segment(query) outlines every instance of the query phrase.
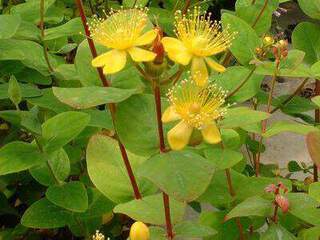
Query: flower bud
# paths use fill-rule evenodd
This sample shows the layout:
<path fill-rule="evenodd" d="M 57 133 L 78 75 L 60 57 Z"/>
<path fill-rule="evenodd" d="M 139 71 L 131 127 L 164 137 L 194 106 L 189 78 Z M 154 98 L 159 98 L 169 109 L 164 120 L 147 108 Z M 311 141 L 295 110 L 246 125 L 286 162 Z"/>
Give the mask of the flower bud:
<path fill-rule="evenodd" d="M 149 228 L 142 222 L 136 222 L 131 226 L 130 233 L 130 240 L 149 240 L 150 238 Z"/>
<path fill-rule="evenodd" d="M 275 193 L 277 189 L 277 188 L 275 184 L 271 184 L 267 186 L 264 190 L 265 192 L 270 193 Z"/>
<path fill-rule="evenodd" d="M 279 194 L 277 194 L 275 198 L 275 200 L 276 204 L 280 207 L 283 213 L 284 213 L 288 212 L 289 208 L 289 202 L 287 198 Z"/>
<path fill-rule="evenodd" d="M 157 36 L 154 41 L 153 43 L 152 50 L 157 55 L 154 61 L 155 64 L 162 64 L 163 62 L 165 53 L 163 44 L 162 44 L 161 40 L 163 36 L 163 32 L 161 28 L 160 27 L 156 27 L 157 32 L 158 32 Z"/>
<path fill-rule="evenodd" d="M 263 40 L 263 44 L 266 46 L 269 46 L 273 44 L 274 43 L 274 39 L 270 36 L 265 36 Z"/>
<path fill-rule="evenodd" d="M 286 49 L 288 45 L 288 41 L 286 40 L 280 40 L 278 43 L 280 47 L 280 48 L 285 49 Z"/>

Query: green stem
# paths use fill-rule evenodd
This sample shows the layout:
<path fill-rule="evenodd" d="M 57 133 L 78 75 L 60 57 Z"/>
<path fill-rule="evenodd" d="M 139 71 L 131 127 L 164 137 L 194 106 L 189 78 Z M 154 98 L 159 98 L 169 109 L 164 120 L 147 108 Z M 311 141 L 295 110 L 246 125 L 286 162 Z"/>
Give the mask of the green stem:
<path fill-rule="evenodd" d="M 304 80 L 291 95 L 286 98 L 281 104 L 278 105 L 280 106 L 275 107 L 270 113 L 272 114 L 278 110 L 282 107 L 286 106 L 294 97 L 300 93 L 302 89 L 305 85 L 308 82 L 309 78 L 305 78 Z"/>
<path fill-rule="evenodd" d="M 271 83 L 271 87 L 268 98 L 267 108 L 266 112 L 269 113 L 271 112 L 271 107 L 273 94 L 277 77 L 279 71 L 280 61 L 278 58 L 276 61 L 276 65 L 274 73 L 272 77 Z M 259 142 L 258 152 L 256 156 L 255 163 L 255 172 L 256 176 L 259 176 L 260 174 L 260 164 L 261 150 L 263 138 L 263 137 L 261 134 Z M 265 133 L 266 131 L 267 124 L 267 120 L 263 120 L 262 123 L 262 134 Z"/>
<path fill-rule="evenodd" d="M 228 94 L 226 98 L 229 98 L 238 92 L 245 84 L 251 77 L 256 69 L 256 67 L 254 67 L 249 73 L 248 75 L 233 91 Z"/>
<path fill-rule="evenodd" d="M 40 24 L 39 22 L 40 31 L 41 43 L 42 41 L 44 57 L 48 67 L 50 73 L 53 73 L 54 71 L 54 70 L 51 64 L 49 59 L 49 55 L 46 43 L 45 44 L 45 39 L 44 22 L 44 0 L 40 0 Z"/>
<path fill-rule="evenodd" d="M 56 184 L 61 185 L 61 181 L 58 179 L 54 173 L 54 172 L 51 165 L 50 166 L 49 157 L 47 161 L 46 159 L 46 164 L 48 168 L 50 174 L 54 180 Z M 44 151 L 42 146 L 37 136 L 35 135 L 33 135 L 35 141 L 40 152 L 46 156 L 47 158 L 48 156 Z"/>

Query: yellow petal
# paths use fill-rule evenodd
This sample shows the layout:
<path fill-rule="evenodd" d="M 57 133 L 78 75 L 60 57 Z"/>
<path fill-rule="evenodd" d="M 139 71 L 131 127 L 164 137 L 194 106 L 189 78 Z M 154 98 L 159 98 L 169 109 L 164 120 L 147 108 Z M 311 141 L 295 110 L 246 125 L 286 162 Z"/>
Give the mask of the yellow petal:
<path fill-rule="evenodd" d="M 137 46 L 141 46 L 149 44 L 153 42 L 156 37 L 158 33 L 157 30 L 151 30 L 147 32 L 142 35 L 135 41 L 134 45 Z"/>
<path fill-rule="evenodd" d="M 215 61 L 210 58 L 207 58 L 205 59 L 210 68 L 211 68 L 217 72 L 223 72 L 227 69 L 225 67 L 219 64 Z"/>
<path fill-rule="evenodd" d="M 211 144 L 216 144 L 220 142 L 221 142 L 221 137 L 220 132 L 216 124 L 215 123 L 211 123 L 211 124 L 205 126 L 201 131 L 202 134 L 205 141 Z"/>
<path fill-rule="evenodd" d="M 208 81 L 208 72 L 207 67 L 203 58 L 199 57 L 194 57 L 192 61 L 191 70 L 192 77 L 194 81 L 195 81 L 197 85 L 202 86 L 206 85 Z"/>
<path fill-rule="evenodd" d="M 181 41 L 175 38 L 168 37 L 164 37 L 162 40 L 162 43 L 166 52 L 168 53 L 168 57 L 173 61 L 179 63 L 183 65 L 188 65 L 190 62 L 192 55 L 188 50 L 183 44 Z"/>
<path fill-rule="evenodd" d="M 125 67 L 126 61 L 126 53 L 123 51 L 117 50 L 113 49 L 115 50 L 112 50 L 99 56 L 92 60 L 92 65 L 95 67 L 102 67 L 104 66 L 103 70 L 104 74 L 110 74 L 115 73 L 119 71 Z"/>
<path fill-rule="evenodd" d="M 128 50 L 128 51 L 133 60 L 133 61 L 138 62 L 146 62 L 153 61 L 156 56 L 156 54 L 150 51 L 145 50 L 141 48 L 135 47 L 133 47 Z"/>
<path fill-rule="evenodd" d="M 183 121 L 181 121 L 173 128 L 168 132 L 168 136 L 167 134 L 169 144 L 172 150 L 182 150 L 188 143 L 190 139 L 193 129 L 192 127 L 191 127 Z"/>
<path fill-rule="evenodd" d="M 178 120 L 180 119 L 180 115 L 176 113 L 175 108 L 172 106 L 171 106 L 167 108 L 164 112 L 162 116 L 162 122 L 165 123 L 173 121 Z"/>

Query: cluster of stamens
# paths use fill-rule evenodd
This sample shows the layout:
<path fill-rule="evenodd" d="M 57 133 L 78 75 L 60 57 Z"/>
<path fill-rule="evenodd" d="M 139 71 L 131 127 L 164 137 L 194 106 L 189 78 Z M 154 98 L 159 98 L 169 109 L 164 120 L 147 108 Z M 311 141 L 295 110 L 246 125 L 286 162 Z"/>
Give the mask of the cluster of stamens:
<path fill-rule="evenodd" d="M 105 46 L 110 47 L 108 48 L 125 49 L 131 47 L 136 39 L 140 36 L 145 27 L 147 23 L 147 14 L 148 8 L 143 8 L 136 7 L 132 9 L 126 9 L 122 8 L 119 10 L 115 10 L 111 9 L 109 13 L 104 12 L 104 18 L 100 17 L 94 16 L 92 21 L 89 24 L 89 29 L 91 33 L 91 37 L 96 41 Z"/>
<path fill-rule="evenodd" d="M 213 121 L 224 116 L 227 107 L 221 107 L 225 102 L 226 95 L 226 91 L 214 84 L 210 84 L 206 86 L 202 87 L 195 84 L 193 80 L 185 79 L 179 84 L 174 86 L 169 90 L 167 95 L 171 105 L 173 106 L 177 114 L 189 125 L 196 128 L 201 129 L 207 124 L 209 124 Z"/>
<path fill-rule="evenodd" d="M 202 56 L 208 56 L 216 54 L 221 52 L 225 50 L 230 47 L 231 43 L 234 38 L 236 33 L 229 31 L 228 27 L 222 31 L 222 28 L 220 22 L 214 21 L 211 20 L 211 13 L 209 13 L 205 16 L 201 15 L 199 7 L 195 7 L 193 11 L 188 10 L 187 14 L 182 14 L 182 11 L 177 11 L 175 17 L 175 32 L 177 36 L 195 55 Z"/>
<path fill-rule="evenodd" d="M 105 236 L 101 233 L 100 233 L 98 229 L 95 234 L 94 236 L 93 234 L 92 240 L 105 240 Z"/>

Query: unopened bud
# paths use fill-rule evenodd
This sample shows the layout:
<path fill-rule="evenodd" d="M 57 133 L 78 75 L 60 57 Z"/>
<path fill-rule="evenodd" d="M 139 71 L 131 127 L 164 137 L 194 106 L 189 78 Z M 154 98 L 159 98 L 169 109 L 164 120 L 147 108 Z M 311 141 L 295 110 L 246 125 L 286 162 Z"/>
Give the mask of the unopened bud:
<path fill-rule="evenodd" d="M 287 198 L 279 194 L 277 194 L 275 198 L 275 200 L 276 204 L 280 207 L 283 213 L 287 213 L 289 209 L 289 202 Z"/>
<path fill-rule="evenodd" d="M 150 235 L 149 228 L 142 222 L 136 222 L 131 226 L 130 233 L 130 240 L 150 240 Z"/>
<path fill-rule="evenodd" d="M 157 32 L 158 32 L 157 36 L 154 41 L 152 46 L 152 50 L 155 54 L 156 52 L 156 57 L 154 61 L 155 64 L 162 64 L 163 62 L 165 53 L 163 44 L 162 44 L 161 40 L 163 36 L 163 32 L 161 28 L 160 27 L 156 27 Z"/>
<path fill-rule="evenodd" d="M 277 189 L 277 188 L 275 184 L 271 184 L 267 186 L 264 190 L 265 192 L 270 193 L 275 193 Z"/>
<path fill-rule="evenodd" d="M 269 36 L 265 36 L 267 37 L 264 37 L 263 42 L 265 46 L 269 46 L 273 44 L 274 42 L 274 41 L 273 37 Z"/>
<path fill-rule="evenodd" d="M 286 49 L 288 45 L 288 41 L 286 40 L 280 40 L 278 43 L 280 47 L 280 48 L 285 49 Z"/>

